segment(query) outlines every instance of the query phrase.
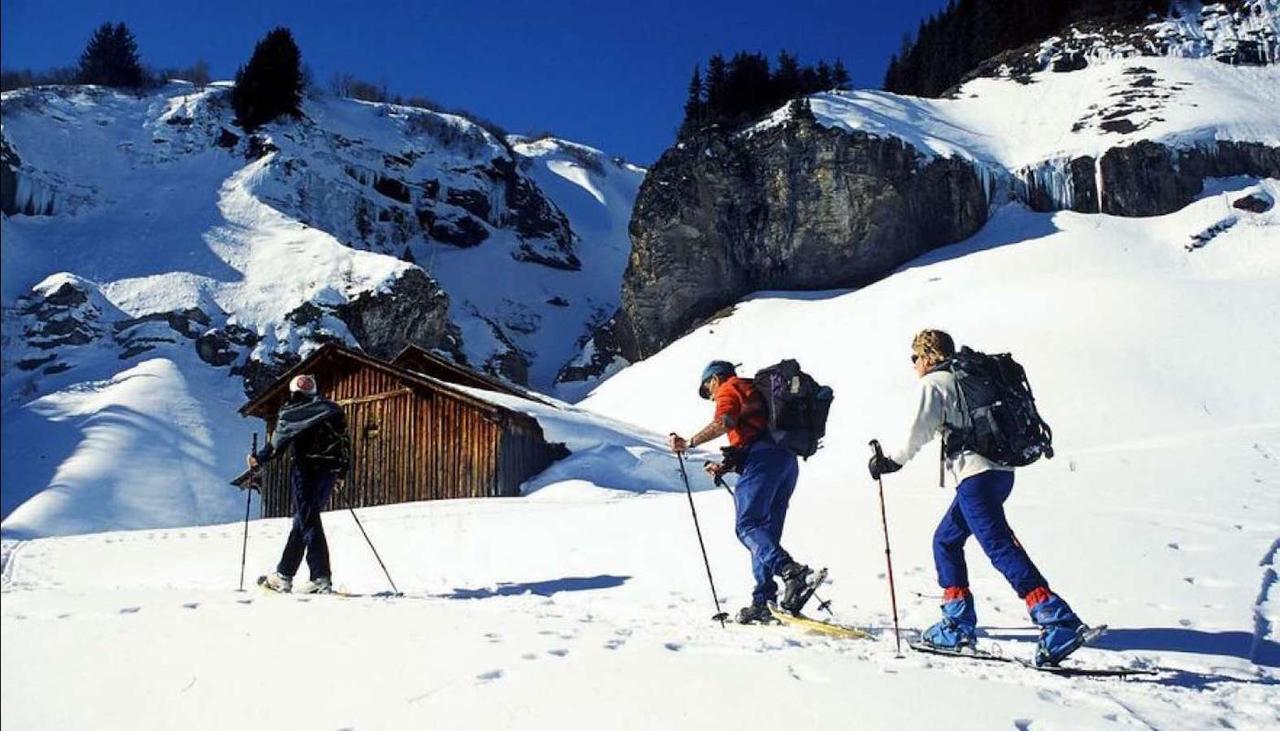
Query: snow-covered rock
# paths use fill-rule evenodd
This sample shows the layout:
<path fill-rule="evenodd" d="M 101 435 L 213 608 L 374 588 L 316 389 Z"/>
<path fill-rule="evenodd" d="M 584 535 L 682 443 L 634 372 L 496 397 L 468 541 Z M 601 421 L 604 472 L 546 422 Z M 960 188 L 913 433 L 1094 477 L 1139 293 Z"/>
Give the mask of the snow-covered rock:
<path fill-rule="evenodd" d="M 580 145 L 550 138 L 501 140 L 464 118 L 415 108 L 318 97 L 306 100 L 301 119 L 277 121 L 248 136 L 234 123 L 224 83 L 201 88 L 178 82 L 139 96 L 97 87 L 47 87 L 4 92 L 0 137 L 0 232 L 3 236 L 3 396 L 5 459 L 5 516 L 21 501 L 57 485 L 58 467 L 76 451 L 54 432 L 69 433 L 33 405 L 40 399 L 108 382 L 146 361 L 170 361 L 205 410 L 218 470 L 194 472 L 193 492 L 222 495 L 248 440 L 250 425 L 212 413 L 231 408 L 324 342 L 339 341 L 388 358 L 408 344 L 436 350 L 476 367 L 550 391 L 559 368 L 574 358 L 587 334 L 618 305 L 618 283 L 629 252 L 626 224 L 643 170 Z M 103 522 L 47 521 L 49 531 L 109 529 L 119 515 L 100 511 Z M 58 445 L 33 466 L 18 456 L 33 445 Z M 155 525 L 176 524 L 172 514 L 158 509 Z M 207 522 L 212 513 L 191 512 L 190 522 Z M 94 491 L 74 490 L 75 499 L 93 499 Z M 141 514 L 126 523 L 147 525 Z"/>

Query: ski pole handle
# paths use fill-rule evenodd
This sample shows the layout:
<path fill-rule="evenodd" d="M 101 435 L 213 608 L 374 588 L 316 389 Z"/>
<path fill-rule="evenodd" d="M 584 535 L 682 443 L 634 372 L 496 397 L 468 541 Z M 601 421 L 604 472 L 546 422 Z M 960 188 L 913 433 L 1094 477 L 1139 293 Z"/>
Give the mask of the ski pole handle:
<path fill-rule="evenodd" d="M 873 450 L 876 457 L 880 459 L 884 457 L 881 446 L 877 439 L 871 439 L 869 444 Z"/>

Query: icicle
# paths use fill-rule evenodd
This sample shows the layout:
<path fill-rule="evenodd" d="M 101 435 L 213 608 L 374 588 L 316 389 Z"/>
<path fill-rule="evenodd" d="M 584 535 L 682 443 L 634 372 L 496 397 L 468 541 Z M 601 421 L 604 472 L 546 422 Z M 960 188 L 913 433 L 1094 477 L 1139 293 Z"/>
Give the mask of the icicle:
<path fill-rule="evenodd" d="M 1104 185 L 1104 180 L 1101 163 L 1102 159 L 1102 155 L 1098 155 L 1094 159 L 1095 189 L 1096 193 L 1097 213 L 1104 213 L 1103 207 L 1104 193 L 1103 187 Z"/>
<path fill-rule="evenodd" d="M 14 202 L 16 213 L 24 215 L 39 216 L 52 216 L 56 209 L 55 203 L 56 196 L 52 188 L 40 181 L 22 173 L 17 176 Z"/>

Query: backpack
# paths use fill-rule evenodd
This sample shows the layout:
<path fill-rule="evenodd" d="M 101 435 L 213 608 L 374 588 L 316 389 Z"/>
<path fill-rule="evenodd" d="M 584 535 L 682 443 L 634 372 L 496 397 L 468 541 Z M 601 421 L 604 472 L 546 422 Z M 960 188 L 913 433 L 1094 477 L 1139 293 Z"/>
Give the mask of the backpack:
<path fill-rule="evenodd" d="M 955 374 L 961 409 L 968 424 L 960 429 L 952 428 L 944 441 L 944 452 L 950 458 L 968 449 L 1002 466 L 1021 467 L 1033 463 L 1042 456 L 1053 458 L 1052 432 L 1048 424 L 1040 417 L 1024 368 L 1007 353 L 989 355 L 964 347 L 943 368 Z"/>
<path fill-rule="evenodd" d="M 774 441 L 800 457 L 807 459 L 819 449 L 821 440 L 825 434 L 827 418 L 834 396 L 833 389 L 821 385 L 801 369 L 795 360 L 788 359 L 758 371 L 753 378 L 753 384 L 765 405 L 767 416 L 767 429 Z"/>
<path fill-rule="evenodd" d="M 345 473 L 350 464 L 351 447 L 344 416 L 340 412 L 309 429 L 304 439 L 299 439 L 297 454 L 300 461 L 308 470 L 328 471 Z"/>

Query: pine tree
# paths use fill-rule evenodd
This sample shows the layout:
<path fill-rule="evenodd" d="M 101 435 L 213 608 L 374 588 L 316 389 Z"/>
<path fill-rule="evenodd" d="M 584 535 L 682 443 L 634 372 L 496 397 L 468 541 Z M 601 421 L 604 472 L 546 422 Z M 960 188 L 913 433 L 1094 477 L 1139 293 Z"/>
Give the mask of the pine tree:
<path fill-rule="evenodd" d="M 80 83 L 135 89 L 144 85 L 148 78 L 138 58 L 137 43 L 132 33 L 122 21 L 114 26 L 106 22 L 96 30 L 88 42 L 79 59 L 78 78 Z"/>
<path fill-rule="evenodd" d="M 300 116 L 303 76 L 301 68 L 301 55 L 289 29 L 279 26 L 258 42 L 248 64 L 237 71 L 231 100 L 238 122 L 245 130 L 250 131 L 283 115 Z"/>
<path fill-rule="evenodd" d="M 728 81 L 728 74 L 726 60 L 719 54 L 715 54 L 709 60 L 705 83 L 706 99 L 706 109 L 709 119 L 714 120 L 723 115 L 726 110 L 726 96 Z"/>
<path fill-rule="evenodd" d="M 828 91 L 834 87 L 832 71 L 831 66 L 824 60 L 820 60 L 817 65 L 816 72 L 816 77 L 820 91 Z"/>
<path fill-rule="evenodd" d="M 803 93 L 801 68 L 797 57 L 784 50 L 779 53 L 777 61 L 777 69 L 773 76 L 773 80 L 776 93 L 776 100 L 781 101 L 786 100 Z"/>
<path fill-rule="evenodd" d="M 699 65 L 695 65 L 689 84 L 684 110 L 684 120 L 681 126 L 680 135 L 695 130 L 703 124 L 706 112 L 702 79 Z"/>
<path fill-rule="evenodd" d="M 832 79 L 834 83 L 834 89 L 849 91 L 852 87 L 850 74 L 844 65 L 842 60 L 838 57 L 832 70 Z"/>

